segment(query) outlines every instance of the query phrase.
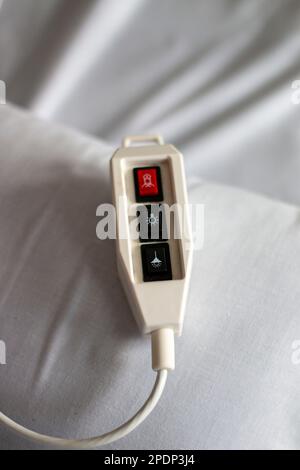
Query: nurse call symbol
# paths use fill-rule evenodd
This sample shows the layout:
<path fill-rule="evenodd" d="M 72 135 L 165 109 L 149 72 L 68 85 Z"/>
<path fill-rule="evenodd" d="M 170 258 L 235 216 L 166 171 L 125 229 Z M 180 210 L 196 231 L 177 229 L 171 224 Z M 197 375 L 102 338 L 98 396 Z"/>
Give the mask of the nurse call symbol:
<path fill-rule="evenodd" d="M 143 184 L 141 186 L 142 190 L 148 189 L 151 188 L 155 188 L 155 184 L 153 183 L 152 182 L 152 175 L 149 173 L 144 173 L 142 177 L 143 181 Z M 156 190 L 155 192 L 157 192 Z"/>
<path fill-rule="evenodd" d="M 157 166 L 153 167 L 143 167 L 134 169 L 134 174 L 135 194 L 137 202 L 157 202 L 163 200 L 163 196 L 161 178 L 161 174 L 160 167 Z"/>

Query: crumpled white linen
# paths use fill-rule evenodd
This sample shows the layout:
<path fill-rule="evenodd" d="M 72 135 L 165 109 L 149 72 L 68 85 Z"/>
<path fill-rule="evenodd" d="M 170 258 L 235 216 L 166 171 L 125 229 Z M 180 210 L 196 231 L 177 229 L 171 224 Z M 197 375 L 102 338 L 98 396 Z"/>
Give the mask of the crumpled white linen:
<path fill-rule="evenodd" d="M 96 208 L 99 203 L 111 201 L 108 165 L 112 148 L 100 141 L 56 125 L 41 121 L 9 106 L 0 106 L 0 338 L 7 343 L 7 365 L 0 365 L 0 410 L 20 422 L 41 432 L 73 437 L 88 436 L 109 430 L 129 417 L 145 399 L 155 378 L 151 368 L 149 339 L 140 337 L 117 276 L 113 241 L 99 241 L 96 237 Z M 300 339 L 299 307 L 300 208 L 247 192 L 188 178 L 190 202 L 205 204 L 205 238 L 203 250 L 195 252 L 192 277 L 183 336 L 176 341 L 176 370 L 170 375 L 166 390 L 157 408 L 145 423 L 126 438 L 108 447 L 114 449 L 294 449 L 300 446 L 299 406 L 300 368 L 292 359 L 294 341 Z M 21 438 L 0 426 L 0 449 L 34 449 L 42 447 Z"/>
<path fill-rule="evenodd" d="M 7 99 L 51 120 L 59 121 L 110 142 L 115 146 L 124 134 L 135 133 L 159 132 L 184 151 L 188 176 L 200 177 L 262 193 L 298 205 L 300 201 L 299 175 L 300 171 L 299 149 L 300 105 L 292 104 L 292 83 L 300 78 L 300 2 L 296 0 L 160 0 L 159 4 L 152 0 L 56 0 L 42 2 L 38 0 L 4 0 L 0 15 L 0 79 L 7 81 Z"/>

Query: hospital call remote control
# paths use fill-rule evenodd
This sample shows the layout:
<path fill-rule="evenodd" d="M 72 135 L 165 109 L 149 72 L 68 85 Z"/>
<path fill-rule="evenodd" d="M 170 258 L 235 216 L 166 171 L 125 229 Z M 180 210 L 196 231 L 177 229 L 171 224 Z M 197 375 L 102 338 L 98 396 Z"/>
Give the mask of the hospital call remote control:
<path fill-rule="evenodd" d="M 158 332 L 170 330 L 177 335 L 181 335 L 192 261 L 192 240 L 183 160 L 182 156 L 174 146 L 164 144 L 160 136 L 131 136 L 124 139 L 123 146 L 116 151 L 111 160 L 111 169 L 113 196 L 117 219 L 117 259 L 119 275 L 138 325 L 144 334 Z M 138 220 L 137 229 L 140 235 L 136 237 L 130 224 L 135 216 Z"/>

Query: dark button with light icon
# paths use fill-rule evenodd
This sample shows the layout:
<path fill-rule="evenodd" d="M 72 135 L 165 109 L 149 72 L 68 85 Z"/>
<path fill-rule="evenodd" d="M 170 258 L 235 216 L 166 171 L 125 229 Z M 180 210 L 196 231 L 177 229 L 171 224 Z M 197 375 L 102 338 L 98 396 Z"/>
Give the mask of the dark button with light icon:
<path fill-rule="evenodd" d="M 141 251 L 143 272 L 143 276 L 144 282 L 155 281 L 172 280 L 172 275 L 171 264 L 169 247 L 168 243 L 157 243 L 153 244 L 141 245 Z"/>
<path fill-rule="evenodd" d="M 161 241 L 168 240 L 168 233 L 165 214 L 164 205 L 162 204 L 153 204 L 149 205 L 138 206 L 137 211 L 137 215 L 139 222 L 138 227 L 139 233 L 139 237 L 141 242 Z"/>

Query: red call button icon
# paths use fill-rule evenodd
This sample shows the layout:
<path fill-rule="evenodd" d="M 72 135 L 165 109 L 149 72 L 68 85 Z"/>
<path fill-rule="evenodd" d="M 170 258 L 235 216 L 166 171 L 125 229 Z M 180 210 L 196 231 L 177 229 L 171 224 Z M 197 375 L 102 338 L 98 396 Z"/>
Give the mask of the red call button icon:
<path fill-rule="evenodd" d="M 161 171 L 159 166 L 152 167 L 146 167 L 134 168 L 134 173 L 135 193 L 137 202 L 157 202 L 163 200 L 163 195 L 161 177 Z"/>
<path fill-rule="evenodd" d="M 157 195 L 159 191 L 158 188 L 157 173 L 157 169 L 155 168 L 148 168 L 146 169 L 138 169 L 137 171 L 138 183 L 138 187 L 140 196 L 144 197 L 145 196 L 152 196 Z"/>

